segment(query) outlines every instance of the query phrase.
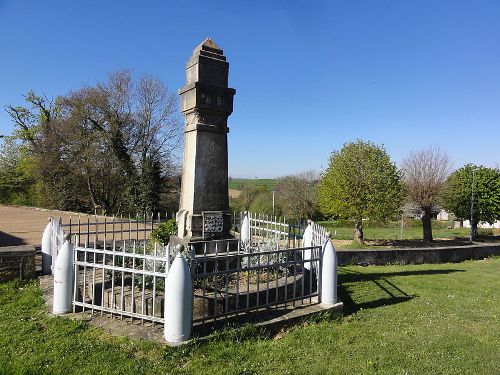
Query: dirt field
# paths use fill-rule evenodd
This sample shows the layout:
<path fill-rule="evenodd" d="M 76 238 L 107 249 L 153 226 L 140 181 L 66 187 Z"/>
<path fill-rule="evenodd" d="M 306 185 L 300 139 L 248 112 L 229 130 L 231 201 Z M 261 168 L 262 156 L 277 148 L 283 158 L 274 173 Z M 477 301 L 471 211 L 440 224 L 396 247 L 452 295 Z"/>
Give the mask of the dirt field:
<path fill-rule="evenodd" d="M 33 245 L 38 247 L 41 243 L 41 238 L 49 217 L 57 218 L 61 217 L 64 222 L 68 222 L 71 215 L 69 212 L 45 210 L 45 209 L 22 207 L 17 207 L 0 205 L 0 246 Z M 74 219 L 78 214 L 72 214 Z M 81 217 L 87 217 L 85 214 Z"/>
<path fill-rule="evenodd" d="M 229 197 L 232 198 L 238 198 L 241 193 L 241 191 L 239 190 L 233 189 L 229 189 Z"/>

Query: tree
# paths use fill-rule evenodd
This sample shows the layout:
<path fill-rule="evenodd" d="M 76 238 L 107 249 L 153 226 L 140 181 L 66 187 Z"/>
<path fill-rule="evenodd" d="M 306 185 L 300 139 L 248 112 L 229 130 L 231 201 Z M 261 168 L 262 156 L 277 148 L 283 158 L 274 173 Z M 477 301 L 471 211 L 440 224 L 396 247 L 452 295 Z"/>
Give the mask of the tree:
<path fill-rule="evenodd" d="M 136 84 L 128 71 L 120 71 L 110 75 L 107 81 L 84 87 L 52 101 L 31 92 L 26 96 L 29 108 L 8 106 L 7 110 L 15 124 L 19 138 L 26 143 L 37 164 L 38 175 L 50 200 L 49 205 L 57 208 L 96 211 L 104 213 L 123 211 L 127 208 L 151 213 L 159 210 L 164 190 L 163 181 L 171 179 L 177 170 L 175 163 L 177 156 L 175 152 L 180 144 L 181 128 L 179 119 L 176 113 L 176 97 L 170 93 L 162 82 L 150 76 L 143 77 Z"/>
<path fill-rule="evenodd" d="M 244 185 L 238 197 L 233 200 L 232 199 L 233 209 L 240 212 L 247 211 L 254 209 L 261 210 L 264 206 L 263 202 L 267 199 L 270 203 L 269 205 L 272 212 L 272 199 L 271 192 L 268 192 L 266 186 L 254 186 Z M 257 203 L 252 207 L 253 203 L 260 196 L 258 204 Z"/>
<path fill-rule="evenodd" d="M 446 182 L 442 192 L 442 198 L 444 207 L 448 210 L 454 213 L 457 218 L 465 220 L 467 219 L 471 220 L 471 240 L 475 239 L 477 235 L 477 224 L 482 221 L 492 224 L 497 220 L 500 220 L 500 171 L 497 169 L 468 164 L 451 174 Z M 471 209 L 473 205 L 473 210 L 471 216 Z"/>
<path fill-rule="evenodd" d="M 451 164 L 447 155 L 437 148 L 429 147 L 425 149 L 417 151 L 412 151 L 403 162 L 403 175 L 407 194 L 410 201 L 418 206 L 422 212 L 423 241 L 430 242 L 433 240 L 432 233 L 432 225 L 431 221 L 432 215 L 432 208 L 439 203 L 440 193 L 449 174 Z"/>
<path fill-rule="evenodd" d="M 319 175 L 313 171 L 309 171 L 278 178 L 275 185 L 274 189 L 276 193 L 276 202 L 281 208 L 283 215 L 289 218 L 295 218 L 299 219 L 306 218 L 313 218 L 318 211 L 316 200 L 317 196 L 317 187 L 319 180 Z"/>
<path fill-rule="evenodd" d="M 4 137 L 2 145 L 0 147 L 0 203 L 9 204 L 31 205 L 37 203 L 36 185 L 36 181 L 33 175 L 33 162 L 27 154 L 25 149 L 18 143 L 14 137 Z"/>
<path fill-rule="evenodd" d="M 255 196 L 249 207 L 249 211 L 255 213 L 260 214 L 273 215 L 272 196 L 272 192 L 263 187 L 258 192 Z M 279 216 L 280 212 L 278 207 L 276 205 L 274 214 Z"/>
<path fill-rule="evenodd" d="M 329 165 L 320 182 L 318 196 L 319 205 L 322 212 L 331 217 L 350 219 L 355 221 L 354 240 L 359 243 L 363 244 L 363 219 L 371 219 L 386 222 L 400 209 L 403 199 L 403 191 L 400 173 L 390 159 L 384 148 L 370 142 L 358 141 L 344 144 L 340 151 L 335 151 L 330 155 Z"/>
<path fill-rule="evenodd" d="M 40 96 L 31 91 L 24 97 L 29 107 L 19 107 L 8 106 L 7 110 L 15 125 L 14 136 L 22 142 L 22 146 L 31 160 L 33 173 L 39 186 L 40 195 L 44 200 L 39 202 L 41 206 L 63 209 L 74 209 L 79 210 L 83 208 L 81 204 L 81 192 L 86 190 L 84 186 L 79 186 L 80 181 L 74 177 L 70 163 L 71 150 L 65 146 L 65 140 L 71 133 L 61 120 L 62 114 L 59 100 L 51 100 L 44 96 Z"/>
<path fill-rule="evenodd" d="M 136 125 L 132 137 L 134 141 L 131 147 L 133 159 L 138 167 L 139 172 L 138 185 L 142 191 L 136 199 L 144 211 L 151 212 L 158 211 L 160 204 L 160 192 L 164 189 L 165 180 L 175 174 L 176 167 L 172 157 L 180 145 L 181 137 L 181 131 L 180 122 L 177 116 L 177 97 L 169 92 L 166 86 L 159 80 L 151 76 L 145 76 L 139 80 L 136 94 L 138 103 L 135 118 Z"/>

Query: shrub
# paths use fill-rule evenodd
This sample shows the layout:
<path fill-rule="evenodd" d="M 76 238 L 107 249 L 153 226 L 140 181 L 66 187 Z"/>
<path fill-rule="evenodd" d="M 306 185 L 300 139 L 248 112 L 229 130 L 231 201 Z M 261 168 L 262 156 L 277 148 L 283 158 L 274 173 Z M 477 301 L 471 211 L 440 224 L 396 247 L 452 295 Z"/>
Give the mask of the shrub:
<path fill-rule="evenodd" d="M 156 241 L 166 246 L 169 242 L 170 236 L 177 234 L 177 224 L 175 219 L 170 219 L 158 225 L 151 233 L 151 238 Z"/>
<path fill-rule="evenodd" d="M 493 236 L 494 234 L 494 232 L 492 228 L 478 228 L 478 235 L 481 236 Z"/>

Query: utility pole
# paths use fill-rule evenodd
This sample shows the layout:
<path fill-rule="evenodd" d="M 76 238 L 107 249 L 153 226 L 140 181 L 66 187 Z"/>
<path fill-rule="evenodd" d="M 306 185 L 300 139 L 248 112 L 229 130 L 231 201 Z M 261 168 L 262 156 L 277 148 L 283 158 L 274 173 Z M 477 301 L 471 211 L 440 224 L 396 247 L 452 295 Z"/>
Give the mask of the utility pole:
<path fill-rule="evenodd" d="M 471 206 L 470 227 L 470 242 L 472 243 L 475 239 L 474 222 L 474 213 L 473 215 L 474 209 L 474 198 L 475 178 L 475 173 L 478 169 L 479 168 L 476 168 L 472 169 L 472 177 L 471 198 Z"/>
<path fill-rule="evenodd" d="M 275 192 L 273 189 L 272 194 L 272 211 L 274 217 L 275 215 Z"/>

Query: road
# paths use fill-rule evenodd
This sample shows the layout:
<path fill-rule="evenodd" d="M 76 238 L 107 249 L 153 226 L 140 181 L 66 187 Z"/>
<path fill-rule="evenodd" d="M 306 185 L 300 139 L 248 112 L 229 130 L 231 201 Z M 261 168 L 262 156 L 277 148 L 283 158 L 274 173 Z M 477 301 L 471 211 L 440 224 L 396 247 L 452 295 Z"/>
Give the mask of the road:
<path fill-rule="evenodd" d="M 21 207 L 0 205 L 0 246 L 33 245 L 38 247 L 41 243 L 41 239 L 44 229 L 48 222 L 49 217 L 62 218 L 64 222 L 69 222 L 70 213 L 61 211 L 55 211 L 36 208 Z"/>

